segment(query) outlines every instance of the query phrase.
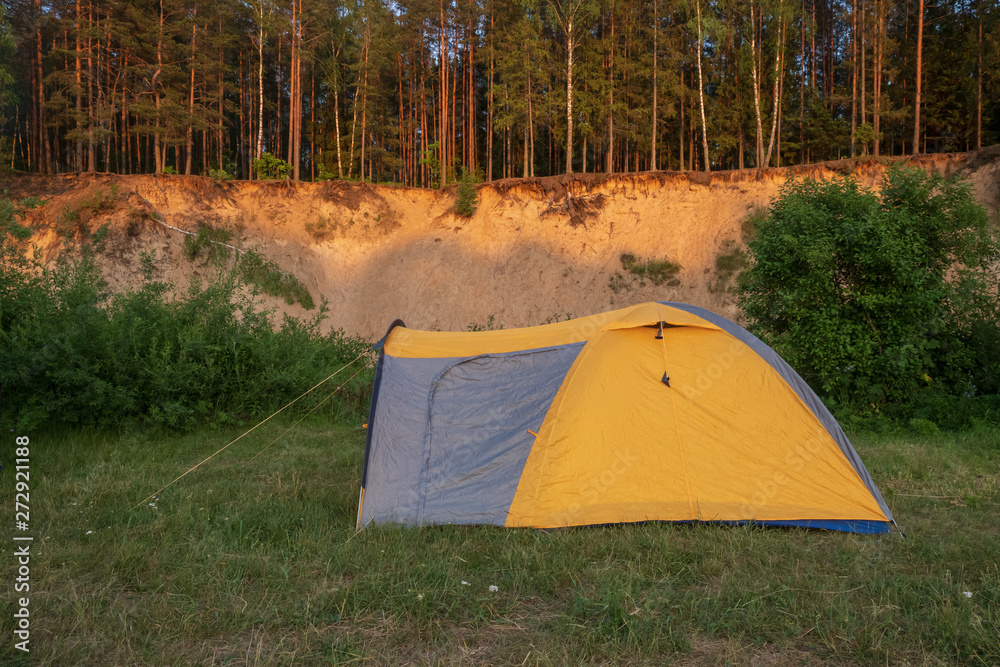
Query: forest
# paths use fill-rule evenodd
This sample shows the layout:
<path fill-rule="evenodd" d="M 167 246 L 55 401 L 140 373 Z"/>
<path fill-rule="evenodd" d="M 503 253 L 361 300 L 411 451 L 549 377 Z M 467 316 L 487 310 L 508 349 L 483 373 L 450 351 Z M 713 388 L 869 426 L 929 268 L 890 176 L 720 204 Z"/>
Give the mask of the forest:
<path fill-rule="evenodd" d="M 0 20 L 1 168 L 51 174 L 76 171 L 200 174 L 221 178 L 347 179 L 425 187 L 441 187 L 462 178 L 486 180 L 571 173 L 661 170 L 715 170 L 793 165 L 838 158 L 972 150 L 1000 140 L 1000 5 L 985 0 L 66 0 L 4 0 Z"/>

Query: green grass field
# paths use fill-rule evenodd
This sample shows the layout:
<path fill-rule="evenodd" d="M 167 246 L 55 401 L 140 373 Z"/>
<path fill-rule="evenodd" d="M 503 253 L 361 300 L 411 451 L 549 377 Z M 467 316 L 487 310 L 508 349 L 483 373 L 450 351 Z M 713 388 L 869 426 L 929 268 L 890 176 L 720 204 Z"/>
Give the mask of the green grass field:
<path fill-rule="evenodd" d="M 3 575 L 9 592 L 0 604 L 0 663 L 29 665 L 626 664 L 868 664 L 876 665 L 1000 664 L 1000 429 L 928 436 L 855 436 L 854 442 L 908 537 L 697 525 L 637 525 L 545 531 L 466 527 L 354 530 L 364 434 L 359 427 L 329 426 L 316 419 L 299 427 L 250 464 L 248 460 L 289 424 L 267 425 L 133 511 L 131 506 L 226 443 L 237 433 L 207 429 L 187 436 L 131 435 L 62 431 L 31 436 L 31 654 L 14 650 L 12 529 L 13 521 L 13 434 L 3 449 L 2 503 L 11 515 L 4 523 Z"/>

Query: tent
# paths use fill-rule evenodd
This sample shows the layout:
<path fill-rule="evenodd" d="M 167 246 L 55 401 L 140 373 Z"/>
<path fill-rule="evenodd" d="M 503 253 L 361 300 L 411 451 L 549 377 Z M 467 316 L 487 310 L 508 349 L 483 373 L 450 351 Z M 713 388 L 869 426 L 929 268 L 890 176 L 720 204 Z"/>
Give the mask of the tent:
<path fill-rule="evenodd" d="M 814 392 L 772 349 L 738 325 L 707 310 L 680 303 L 643 303 L 625 309 L 531 328 L 469 332 L 430 332 L 407 329 L 398 319 L 383 338 L 373 388 L 357 522 L 359 529 L 370 524 L 484 524 L 546 528 L 645 521 L 746 523 L 820 528 L 862 533 L 888 533 L 893 515 L 845 434 Z"/>

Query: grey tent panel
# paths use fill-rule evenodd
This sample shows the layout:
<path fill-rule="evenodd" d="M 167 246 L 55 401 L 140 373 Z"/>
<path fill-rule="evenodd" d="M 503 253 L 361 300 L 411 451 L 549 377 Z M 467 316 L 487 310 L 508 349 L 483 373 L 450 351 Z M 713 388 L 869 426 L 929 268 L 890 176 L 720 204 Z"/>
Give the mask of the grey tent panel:
<path fill-rule="evenodd" d="M 826 429 L 837 444 L 860 478 L 876 500 L 887 518 L 893 522 L 892 514 L 866 468 L 837 421 L 815 393 L 794 369 L 789 366 L 774 350 L 744 328 L 729 320 L 703 308 L 677 302 L 660 302 L 664 305 L 693 314 L 712 323 L 745 344 L 772 367 L 790 386 Z"/>
<path fill-rule="evenodd" d="M 368 478 L 360 523 L 399 523 L 413 525 L 460 523 L 504 525 L 535 436 L 529 430 L 537 433 L 558 390 L 583 346 L 584 342 L 537 350 L 475 356 L 470 358 L 419 359 L 384 357 L 384 372 L 373 423 Z"/>
<path fill-rule="evenodd" d="M 423 439 L 427 421 L 425 396 L 427 388 L 445 367 L 456 362 L 456 358 L 435 358 L 421 359 L 399 358 L 383 354 L 381 361 L 382 370 L 375 409 L 368 425 L 370 442 L 369 446 L 364 500 L 359 521 L 362 527 L 374 519 L 378 522 L 415 523 L 419 498 L 419 487 L 414 481 L 423 464 Z"/>

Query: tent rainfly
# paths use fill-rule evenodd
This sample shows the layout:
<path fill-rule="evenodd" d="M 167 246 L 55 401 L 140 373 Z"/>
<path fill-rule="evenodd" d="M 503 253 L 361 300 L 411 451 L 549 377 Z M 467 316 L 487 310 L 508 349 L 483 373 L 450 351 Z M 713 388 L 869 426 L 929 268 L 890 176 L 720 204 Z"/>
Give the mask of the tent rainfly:
<path fill-rule="evenodd" d="M 681 303 L 644 303 L 612 312 L 529 328 L 481 332 L 429 332 L 406 329 L 398 319 L 383 338 L 374 383 L 357 520 L 359 529 L 371 523 L 408 525 L 471 524 L 545 528 L 652 521 L 800 526 L 863 533 L 885 533 L 894 522 L 891 512 L 844 432 L 813 391 L 772 349 L 738 325 L 706 310 Z"/>

